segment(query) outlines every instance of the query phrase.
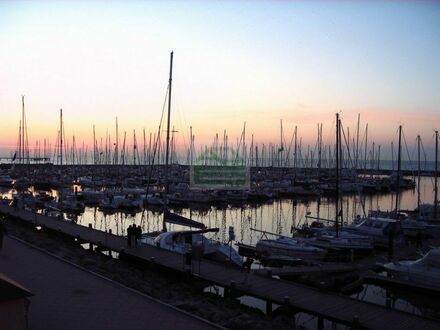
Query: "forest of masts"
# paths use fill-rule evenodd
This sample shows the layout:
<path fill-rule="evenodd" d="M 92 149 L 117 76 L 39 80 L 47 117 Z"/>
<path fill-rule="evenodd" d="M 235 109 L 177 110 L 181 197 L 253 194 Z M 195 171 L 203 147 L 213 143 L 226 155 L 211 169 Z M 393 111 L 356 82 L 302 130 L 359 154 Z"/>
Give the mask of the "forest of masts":
<path fill-rule="evenodd" d="M 330 168 L 334 167 L 335 153 L 335 141 L 323 141 L 323 124 L 317 124 L 316 135 L 316 143 L 304 145 L 296 125 L 291 136 L 286 139 L 281 119 L 280 121 L 280 139 L 278 143 L 255 143 L 253 134 L 246 136 L 246 123 L 244 123 L 240 137 L 234 141 L 229 138 L 226 130 L 214 136 L 211 144 L 196 147 L 195 137 L 190 126 L 190 144 L 178 150 L 174 127 L 170 132 L 170 164 L 176 163 L 184 165 L 235 165 L 257 167 L 275 167 Z M 44 163 L 51 163 L 59 165 L 79 165 L 85 164 L 108 165 L 154 165 L 165 164 L 166 141 L 160 124 L 157 132 L 147 132 L 143 129 L 140 138 L 136 136 L 136 131 L 119 133 L 117 116 L 116 118 L 113 137 L 107 128 L 106 136 L 98 137 L 95 133 L 95 124 L 92 128 L 93 138 L 93 146 L 88 145 L 83 142 L 79 143 L 74 135 L 69 139 L 65 134 L 62 109 L 59 114 L 59 128 L 54 146 L 46 138 L 42 141 L 37 140 L 34 147 L 30 149 L 24 107 L 24 97 L 22 97 L 22 114 L 19 126 L 19 135 L 16 152 L 11 158 L 17 164 Z M 350 128 L 341 126 L 342 153 L 342 167 L 357 169 L 381 169 L 381 145 L 369 141 L 368 130 L 368 123 L 361 129 L 360 124 L 360 115 L 358 115 L 354 134 L 350 135 Z M 390 169 L 395 169 L 397 146 L 391 141 L 391 160 Z M 417 136 L 417 145 L 422 151 L 424 163 L 427 158 L 420 136 Z M 407 160 L 412 160 L 403 134 L 404 147 L 406 148 Z M 434 133 L 438 140 L 438 132 Z"/>

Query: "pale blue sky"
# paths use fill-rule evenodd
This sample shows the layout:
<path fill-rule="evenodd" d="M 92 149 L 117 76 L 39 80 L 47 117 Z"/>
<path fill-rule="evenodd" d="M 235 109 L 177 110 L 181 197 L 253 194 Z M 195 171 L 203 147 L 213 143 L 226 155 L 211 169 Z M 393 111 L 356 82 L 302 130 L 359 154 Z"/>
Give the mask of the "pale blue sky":
<path fill-rule="evenodd" d="M 169 50 L 175 50 L 175 81 L 173 99 L 176 113 L 176 125 L 182 133 L 192 124 L 197 135 L 210 139 L 213 133 L 228 129 L 231 135 L 239 135 L 244 121 L 261 142 L 278 138 L 279 119 L 284 119 L 286 127 L 299 125 L 305 139 L 314 143 L 317 122 L 324 122 L 324 128 L 329 130 L 335 111 L 342 110 L 348 125 L 353 125 L 358 112 L 368 121 L 379 142 L 386 143 L 393 138 L 397 125 L 403 124 L 409 136 L 421 133 L 431 140 L 433 130 L 440 126 L 440 7 L 437 2 L 381 1 L 226 1 L 145 2 L 141 1 L 83 2 L 67 1 L 1 1 L 0 6 L 0 112 L 5 119 L 1 125 L 0 144 L 15 143 L 21 94 L 26 94 L 30 130 L 33 138 L 55 138 L 58 109 L 65 108 L 66 128 L 71 133 L 90 135 L 93 122 L 101 134 L 108 128 L 112 130 L 115 115 L 119 117 L 124 130 L 153 130 L 157 127 L 167 82 Z"/>

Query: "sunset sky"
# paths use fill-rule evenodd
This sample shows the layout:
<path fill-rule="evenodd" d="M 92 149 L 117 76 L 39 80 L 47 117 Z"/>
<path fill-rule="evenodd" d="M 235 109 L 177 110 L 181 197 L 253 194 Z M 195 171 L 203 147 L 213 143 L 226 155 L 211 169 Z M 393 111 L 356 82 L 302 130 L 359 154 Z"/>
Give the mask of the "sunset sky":
<path fill-rule="evenodd" d="M 248 144 L 252 133 L 259 143 L 279 143 L 281 118 L 286 138 L 289 142 L 296 124 L 304 143 L 315 144 L 317 123 L 323 123 L 324 141 L 333 141 L 335 113 L 340 111 L 343 122 L 354 133 L 358 113 L 360 113 L 362 130 L 369 123 L 369 139 L 387 148 L 392 140 L 396 141 L 396 129 L 402 124 L 409 147 L 414 147 L 417 134 L 421 134 L 425 147 L 432 151 L 434 129 L 440 129 L 440 3 L 431 1 L 251 1 L 0 1 L 0 149 L 7 155 L 17 144 L 21 105 L 21 94 L 25 97 L 30 147 L 46 138 L 54 145 L 57 134 L 59 109 L 63 108 L 66 137 L 76 136 L 77 143 L 91 144 L 93 124 L 99 137 L 105 137 L 106 129 L 114 137 L 115 116 L 119 119 L 120 137 L 125 130 L 130 144 L 134 128 L 140 143 L 143 127 L 149 133 L 157 130 L 167 87 L 170 51 L 174 50 L 174 61 L 172 105 L 172 124 L 177 132 L 179 144 L 188 146 L 190 125 L 196 137 L 196 144 L 209 143 L 217 132 L 222 136 L 224 128 L 233 142 L 240 135 L 245 121 Z"/>

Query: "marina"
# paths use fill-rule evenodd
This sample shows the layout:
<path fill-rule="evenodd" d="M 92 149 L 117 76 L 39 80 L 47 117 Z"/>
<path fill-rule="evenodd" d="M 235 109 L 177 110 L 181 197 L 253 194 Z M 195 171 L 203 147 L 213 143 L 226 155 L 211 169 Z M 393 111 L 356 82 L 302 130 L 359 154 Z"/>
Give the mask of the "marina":
<path fill-rule="evenodd" d="M 348 5 L 340 1 L 176 2 L 132 1 L 92 2 L 0 2 L 0 70 L 3 82 L 0 97 L 0 330 L 57 329 L 128 329 L 335 330 L 440 329 L 440 297 L 439 104 L 438 91 L 440 70 L 433 59 L 439 58 L 440 5 L 433 2 L 356 2 Z"/>
<path fill-rule="evenodd" d="M 429 170 L 420 171 L 420 144 L 417 173 L 413 169 L 411 177 L 402 170 L 402 125 L 398 130 L 398 153 L 396 171 L 389 172 L 371 168 L 358 171 L 359 151 L 356 144 L 354 163 L 350 156 L 350 147 L 342 144 L 343 125 L 336 113 L 335 152 L 326 159 L 321 158 L 321 135 L 318 140 L 319 159 L 316 167 L 298 167 L 298 153 L 294 152 L 293 167 L 289 167 L 289 156 L 272 158 L 279 166 L 263 166 L 257 156 L 248 158 L 244 140 L 245 126 L 242 135 L 242 151 L 229 155 L 225 139 L 222 146 L 203 153 L 199 164 L 192 164 L 193 146 L 189 150 L 189 165 L 181 165 L 170 159 L 170 121 L 173 56 L 171 51 L 168 91 L 168 108 L 164 165 L 154 165 L 156 146 L 149 166 L 126 165 L 124 155 L 119 164 L 118 145 L 114 149 L 115 165 L 99 165 L 96 159 L 98 149 L 94 149 L 94 165 L 63 165 L 63 117 L 60 109 L 59 148 L 57 152 L 57 164 L 31 164 L 21 126 L 18 164 L 14 163 L 16 155 L 3 168 L 0 182 L 3 188 L 0 203 L 0 213 L 9 221 L 21 221 L 37 230 L 48 231 L 88 248 L 91 253 L 99 253 L 162 273 L 172 273 L 206 283 L 206 287 L 222 288 L 222 299 L 251 297 L 264 301 L 264 313 L 269 317 L 282 308 L 287 309 L 293 323 L 304 314 L 316 318 L 316 329 L 324 329 L 326 323 L 360 329 L 380 329 L 386 319 L 395 329 L 436 328 L 439 321 L 432 315 L 420 315 L 367 302 L 347 296 L 348 292 L 359 290 L 366 281 L 364 274 L 375 270 L 380 262 L 391 277 L 422 276 L 415 266 L 408 270 L 405 265 L 421 266 L 422 262 L 394 261 L 412 257 L 423 248 L 440 241 L 440 223 L 438 219 L 438 131 L 435 135 L 436 155 L 433 173 Z M 405 287 L 405 282 L 391 279 L 384 280 L 370 275 L 367 279 L 375 284 Z M 437 258 L 436 249 L 430 249 L 422 260 Z M 435 278 L 438 271 L 433 276 L 423 275 L 436 288 Z M 434 182 L 433 190 L 429 191 L 429 181 Z M 135 165 L 137 147 L 132 158 Z M 429 262 L 437 268 L 438 262 Z M 311 164 L 316 160 L 310 155 Z"/>

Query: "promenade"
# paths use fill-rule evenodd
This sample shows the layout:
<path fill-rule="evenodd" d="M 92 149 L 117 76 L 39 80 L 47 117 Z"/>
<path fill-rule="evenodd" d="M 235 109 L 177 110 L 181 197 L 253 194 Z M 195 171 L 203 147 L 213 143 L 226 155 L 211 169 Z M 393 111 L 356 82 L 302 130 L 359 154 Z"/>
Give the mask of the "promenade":
<path fill-rule="evenodd" d="M 12 238 L 5 237 L 3 248 L 0 252 L 0 271 L 15 280 L 35 294 L 35 296 L 30 297 L 29 322 L 30 329 L 158 329 L 218 329 L 216 326 L 166 305 L 128 288 L 75 266 Z"/>

